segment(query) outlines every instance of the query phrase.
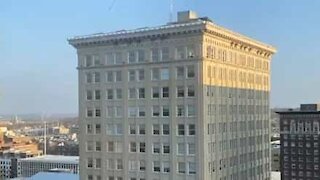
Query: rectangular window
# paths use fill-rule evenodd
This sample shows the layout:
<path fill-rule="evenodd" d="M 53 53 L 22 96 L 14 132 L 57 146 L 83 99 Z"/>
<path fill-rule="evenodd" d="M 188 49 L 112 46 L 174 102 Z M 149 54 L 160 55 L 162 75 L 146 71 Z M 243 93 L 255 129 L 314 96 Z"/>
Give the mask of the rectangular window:
<path fill-rule="evenodd" d="M 92 98 L 92 91 L 90 91 L 88 90 L 86 94 L 86 99 L 88 100 L 92 100 L 93 96 Z"/>
<path fill-rule="evenodd" d="M 161 80 L 169 80 L 169 75 L 170 77 L 169 73 L 169 69 L 167 68 L 162 68 L 160 72 L 160 76 Z"/>
<path fill-rule="evenodd" d="M 178 86 L 177 89 L 177 97 L 184 97 L 184 87 L 182 86 Z"/>
<path fill-rule="evenodd" d="M 179 59 L 185 59 L 186 57 L 186 52 L 185 47 L 179 46 L 181 47 L 177 47 L 176 52 L 176 58 Z"/>
<path fill-rule="evenodd" d="M 139 71 L 138 69 L 138 79 L 139 81 L 143 81 L 145 78 L 145 74 L 144 69 L 140 69 Z"/>
<path fill-rule="evenodd" d="M 134 88 L 129 88 L 129 99 L 135 99 L 136 97 L 136 89 Z"/>
<path fill-rule="evenodd" d="M 177 105 L 177 117 L 183 117 L 185 115 L 184 106 L 185 105 Z"/>
<path fill-rule="evenodd" d="M 169 98 L 169 87 L 162 87 L 162 98 Z"/>
<path fill-rule="evenodd" d="M 141 135 L 145 135 L 146 131 L 145 128 L 145 124 L 139 124 L 139 134 Z"/>
<path fill-rule="evenodd" d="M 153 161 L 153 171 L 156 172 L 160 172 L 160 161 Z"/>
<path fill-rule="evenodd" d="M 96 134 L 100 134 L 101 132 L 101 125 L 100 124 L 96 124 L 95 128 L 95 132 Z"/>
<path fill-rule="evenodd" d="M 101 99 L 101 95 L 100 90 L 95 90 L 95 100 L 100 100 Z"/>
<path fill-rule="evenodd" d="M 87 161 L 87 166 L 88 168 L 92 168 L 93 166 L 93 158 L 88 158 Z"/>
<path fill-rule="evenodd" d="M 106 75 L 107 82 L 113 82 L 114 81 L 113 72 L 107 72 Z"/>
<path fill-rule="evenodd" d="M 195 90 L 194 86 L 188 86 L 187 89 L 188 97 L 195 97 Z"/>
<path fill-rule="evenodd" d="M 191 45 L 187 47 L 187 52 L 188 58 L 194 58 L 195 56 L 195 47 L 192 45 Z"/>
<path fill-rule="evenodd" d="M 160 107 L 158 106 L 153 106 L 152 109 L 152 116 L 155 117 L 159 117 L 160 115 Z"/>
<path fill-rule="evenodd" d="M 86 82 L 88 83 L 92 83 L 92 74 L 90 73 L 86 73 Z"/>
<path fill-rule="evenodd" d="M 138 112 L 139 111 L 138 113 L 139 117 L 145 117 L 146 113 L 145 111 L 145 107 L 143 106 L 139 106 Z"/>
<path fill-rule="evenodd" d="M 139 99 L 144 99 L 145 97 L 145 88 L 139 88 L 138 91 L 138 95 Z"/>
<path fill-rule="evenodd" d="M 136 62 L 136 58 L 135 53 L 134 51 L 129 51 L 128 54 L 128 63 L 131 64 Z"/>
<path fill-rule="evenodd" d="M 158 87 L 152 87 L 152 98 L 159 98 L 160 96 L 160 88 Z"/>
<path fill-rule="evenodd" d="M 188 66 L 187 69 L 187 78 L 194 78 L 195 76 L 195 67 L 193 66 Z"/>
<path fill-rule="evenodd" d="M 137 108 L 135 107 L 128 107 L 128 116 L 131 117 L 137 117 Z"/>
<path fill-rule="evenodd" d="M 114 54 L 112 53 L 107 53 L 105 57 L 106 57 L 106 64 L 109 65 L 113 65 L 114 63 L 114 59 L 115 61 L 114 56 Z"/>
<path fill-rule="evenodd" d="M 115 150 L 114 146 L 114 142 L 113 141 L 109 141 L 107 144 L 107 148 L 108 152 L 114 152 Z"/>
<path fill-rule="evenodd" d="M 97 158 L 95 161 L 95 168 L 100 169 L 101 167 L 101 159 Z"/>
<path fill-rule="evenodd" d="M 196 133 L 195 125 L 193 124 L 189 124 L 189 135 L 195 135 Z"/>
<path fill-rule="evenodd" d="M 176 73 L 177 79 L 184 79 L 185 78 L 184 71 L 184 67 L 177 67 L 176 69 Z"/>
<path fill-rule="evenodd" d="M 189 172 L 187 173 L 192 174 L 196 174 L 196 164 L 193 162 L 189 162 L 188 164 L 188 168 Z"/>
<path fill-rule="evenodd" d="M 153 63 L 154 62 L 158 62 L 160 60 L 159 53 L 159 49 L 157 48 L 152 48 L 151 51 L 151 55 Z"/>
<path fill-rule="evenodd" d="M 94 78 L 95 82 L 94 80 L 95 83 L 100 83 L 100 73 L 99 72 L 95 72 L 94 74 Z"/>
<path fill-rule="evenodd" d="M 123 163 L 122 159 L 117 159 L 117 170 L 122 170 L 123 168 Z"/>
<path fill-rule="evenodd" d="M 87 111 L 87 117 L 93 117 L 93 110 L 88 108 Z"/>
<path fill-rule="evenodd" d="M 117 135 L 122 135 L 123 133 L 123 128 L 122 124 L 116 124 L 116 128 L 115 133 Z"/>
<path fill-rule="evenodd" d="M 160 143 L 153 143 L 153 153 L 158 154 L 160 153 Z"/>
<path fill-rule="evenodd" d="M 138 50 L 138 62 L 144 62 L 145 60 L 145 54 L 144 50 Z"/>
<path fill-rule="evenodd" d="M 170 152 L 170 145 L 168 144 L 163 144 L 163 153 L 165 154 L 169 154 Z"/>
<path fill-rule="evenodd" d="M 130 147 L 130 152 L 136 152 L 137 151 L 136 142 L 130 142 L 130 146 L 129 149 Z"/>
<path fill-rule="evenodd" d="M 138 167 L 138 163 L 137 165 L 138 162 L 134 160 L 129 160 L 129 170 L 132 171 L 136 171 Z M 134 179 L 132 178 L 130 178 L 130 180 Z"/>
<path fill-rule="evenodd" d="M 163 124 L 162 128 L 163 127 L 162 131 L 163 129 L 163 133 L 161 134 L 165 135 L 169 135 L 170 133 L 170 128 L 169 124 Z"/>
<path fill-rule="evenodd" d="M 116 98 L 118 99 L 122 99 L 122 89 L 116 89 Z"/>
<path fill-rule="evenodd" d="M 121 82 L 122 80 L 122 72 L 120 71 L 116 71 L 115 74 L 115 81 L 117 82 Z"/>
<path fill-rule="evenodd" d="M 165 117 L 169 117 L 170 115 L 169 106 L 165 105 L 166 106 L 162 106 L 162 116 Z"/>
<path fill-rule="evenodd" d="M 128 73 L 128 78 L 130 82 L 135 81 L 136 77 L 135 70 L 129 70 Z"/>
<path fill-rule="evenodd" d="M 140 147 L 139 145 L 140 151 L 139 149 L 140 153 L 145 153 L 146 145 L 146 143 L 144 142 L 140 142 Z"/>
<path fill-rule="evenodd" d="M 162 163 L 163 171 L 163 173 L 170 173 L 170 162 L 168 162 L 166 161 Z"/>
<path fill-rule="evenodd" d="M 152 71 L 152 80 L 159 80 L 160 78 L 160 69 L 158 68 L 153 68 Z"/>
<path fill-rule="evenodd" d="M 93 141 L 87 141 L 86 146 L 87 144 L 87 149 L 86 147 L 87 151 L 93 151 Z"/>
<path fill-rule="evenodd" d="M 188 143 L 188 154 L 190 155 L 194 155 L 195 153 L 195 144 L 193 143 Z"/>
<path fill-rule="evenodd" d="M 188 112 L 188 117 L 194 117 L 195 115 L 195 109 L 194 105 L 189 105 L 187 106 Z"/>
<path fill-rule="evenodd" d="M 160 135 L 160 125 L 158 124 L 153 124 L 153 135 Z"/>
<path fill-rule="evenodd" d="M 117 52 L 115 55 L 115 63 L 118 64 L 123 64 L 122 53 L 121 52 Z"/>
<path fill-rule="evenodd" d="M 184 155 L 186 151 L 185 150 L 185 144 L 183 143 L 178 143 L 177 148 L 177 152 L 178 150 L 177 154 L 182 155 Z"/>
<path fill-rule="evenodd" d="M 87 124 L 87 134 L 92 134 L 93 132 L 93 128 L 91 124 Z"/>
<path fill-rule="evenodd" d="M 178 135 L 181 136 L 185 135 L 185 128 L 184 124 L 178 124 Z"/>
<path fill-rule="evenodd" d="M 130 124 L 129 127 L 129 134 L 134 135 L 136 134 L 136 128 L 135 124 Z"/>
<path fill-rule="evenodd" d="M 145 171 L 146 169 L 146 165 L 144 164 L 146 164 L 144 160 L 140 160 L 139 164 L 140 170 L 141 171 Z"/>
<path fill-rule="evenodd" d="M 186 166 L 185 162 L 178 162 L 178 166 L 177 170 L 178 168 L 178 173 L 184 174 L 185 172 Z"/>
<path fill-rule="evenodd" d="M 93 56 L 91 55 L 86 55 L 85 58 L 85 66 L 87 67 L 91 67 L 93 64 Z"/>
<path fill-rule="evenodd" d="M 106 112 L 107 110 L 107 117 L 113 117 L 114 115 L 113 106 L 108 106 Z"/>
<path fill-rule="evenodd" d="M 111 99 L 109 100 L 113 99 L 113 89 L 107 89 L 107 99 Z"/>
<path fill-rule="evenodd" d="M 168 61 L 169 59 L 169 48 L 167 47 L 163 47 L 161 51 L 161 60 L 164 61 Z"/>

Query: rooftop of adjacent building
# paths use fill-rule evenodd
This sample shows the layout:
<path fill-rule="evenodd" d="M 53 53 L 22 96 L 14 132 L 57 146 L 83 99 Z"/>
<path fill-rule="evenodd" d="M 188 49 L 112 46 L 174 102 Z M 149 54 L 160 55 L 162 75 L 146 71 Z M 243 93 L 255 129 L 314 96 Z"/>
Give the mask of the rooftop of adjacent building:
<path fill-rule="evenodd" d="M 278 111 L 275 113 L 282 114 L 320 114 L 320 104 L 302 104 L 301 103 L 300 108 L 294 109 L 289 109 Z"/>
<path fill-rule="evenodd" d="M 27 161 L 28 162 L 32 161 L 33 162 L 43 162 L 48 163 L 46 162 L 55 163 L 65 163 L 78 164 L 79 162 L 79 156 L 70 156 L 52 155 L 45 155 L 43 156 L 33 157 L 22 159 L 21 158 L 21 162 Z"/>
<path fill-rule="evenodd" d="M 35 175 L 29 178 L 22 177 L 14 178 L 13 180 L 44 180 L 54 180 L 58 179 L 65 180 L 79 180 L 79 174 L 66 173 L 62 172 L 40 172 Z"/>
<path fill-rule="evenodd" d="M 244 41 L 249 42 L 262 49 L 269 51 L 271 54 L 276 52 L 276 49 L 270 45 L 260 42 L 248 37 L 230 30 L 223 27 L 219 26 L 207 17 L 198 17 L 196 13 L 192 11 L 183 11 L 178 13 L 176 22 L 168 23 L 164 25 L 153 27 L 146 27 L 130 30 L 121 30 L 113 32 L 103 33 L 97 33 L 89 35 L 80 36 L 76 36 L 72 38 L 68 39 L 69 43 L 75 47 L 79 42 L 93 42 L 97 41 L 102 42 L 102 41 L 118 39 L 131 38 L 136 38 L 139 36 L 147 35 L 151 36 L 157 33 L 161 30 L 166 31 L 167 34 L 173 30 L 182 29 L 188 27 L 197 27 L 200 29 L 205 29 L 206 25 L 210 25 L 211 27 L 215 28 L 217 33 L 222 33 L 231 37 Z"/>

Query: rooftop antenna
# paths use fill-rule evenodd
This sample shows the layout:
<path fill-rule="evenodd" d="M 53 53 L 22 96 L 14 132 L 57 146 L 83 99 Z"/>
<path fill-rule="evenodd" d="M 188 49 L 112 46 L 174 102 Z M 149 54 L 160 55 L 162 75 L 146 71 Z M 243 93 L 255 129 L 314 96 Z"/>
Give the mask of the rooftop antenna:
<path fill-rule="evenodd" d="M 47 129 L 46 125 L 46 121 L 44 120 L 44 116 L 42 113 L 41 118 L 41 120 L 44 124 L 44 151 L 43 149 L 44 153 L 43 151 L 44 155 L 46 155 L 47 149 L 47 142 L 46 140 L 47 138 L 46 139 L 47 135 L 46 129 Z"/>
<path fill-rule="evenodd" d="M 170 17 L 169 21 L 172 22 L 173 22 L 173 12 L 174 0 L 170 0 L 170 15 L 169 19 Z"/>

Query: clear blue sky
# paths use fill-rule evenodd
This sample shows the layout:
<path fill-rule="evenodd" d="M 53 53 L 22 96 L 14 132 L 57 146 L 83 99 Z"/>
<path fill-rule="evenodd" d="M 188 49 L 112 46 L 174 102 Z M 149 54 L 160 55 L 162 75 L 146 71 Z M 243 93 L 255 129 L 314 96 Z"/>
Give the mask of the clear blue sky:
<path fill-rule="evenodd" d="M 76 35 L 80 35 L 164 24 L 169 20 L 169 0 L 116 0 L 114 6 L 110 9 L 113 0 L 0 0 L 0 114 L 15 113 L 77 113 L 77 86 L 76 51 L 67 43 L 66 38 Z M 276 107 L 294 107 L 300 103 L 319 102 L 320 98 L 320 10 L 320 1 L 312 0 L 303 1 L 299 0 L 182 0 L 175 0 L 174 11 L 191 9 L 197 11 L 199 15 L 209 17 L 218 24 L 275 46 L 279 51 L 274 57 L 272 65 L 272 91 L 271 106 Z"/>

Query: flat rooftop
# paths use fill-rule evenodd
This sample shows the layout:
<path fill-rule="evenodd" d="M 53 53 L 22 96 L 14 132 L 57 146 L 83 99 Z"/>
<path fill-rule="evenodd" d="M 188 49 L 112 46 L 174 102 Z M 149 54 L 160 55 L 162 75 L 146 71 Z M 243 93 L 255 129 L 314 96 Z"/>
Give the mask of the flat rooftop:
<path fill-rule="evenodd" d="M 79 156 L 70 156 L 52 155 L 45 155 L 43 156 L 33 157 L 22 159 L 21 158 L 21 162 L 26 162 L 24 161 L 31 162 L 29 161 L 36 162 L 41 162 L 58 163 L 64 163 L 79 164 Z"/>

